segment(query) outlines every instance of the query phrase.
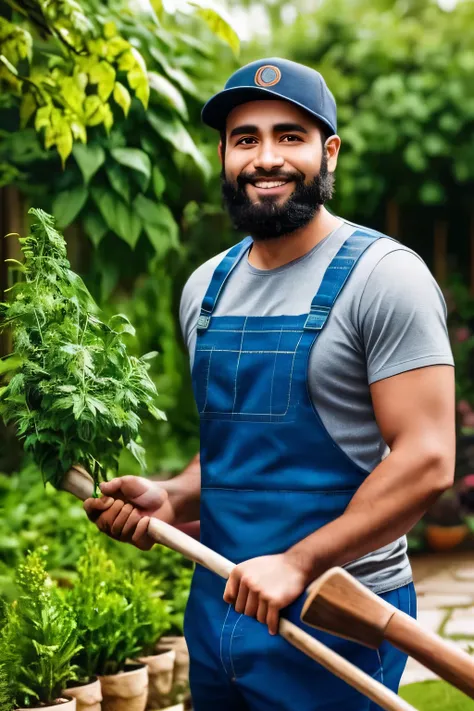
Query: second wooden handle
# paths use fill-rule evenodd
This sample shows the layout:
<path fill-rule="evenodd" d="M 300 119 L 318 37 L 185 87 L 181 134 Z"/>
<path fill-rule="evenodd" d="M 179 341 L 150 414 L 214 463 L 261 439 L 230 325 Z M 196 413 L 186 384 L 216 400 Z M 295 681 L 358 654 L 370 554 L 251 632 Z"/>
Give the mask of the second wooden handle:
<path fill-rule="evenodd" d="M 474 699 L 474 660 L 464 652 L 435 634 L 423 630 L 417 622 L 407 615 L 398 611 L 391 618 L 385 629 L 385 638 L 395 646 L 409 655 L 461 690 L 470 697 Z"/>

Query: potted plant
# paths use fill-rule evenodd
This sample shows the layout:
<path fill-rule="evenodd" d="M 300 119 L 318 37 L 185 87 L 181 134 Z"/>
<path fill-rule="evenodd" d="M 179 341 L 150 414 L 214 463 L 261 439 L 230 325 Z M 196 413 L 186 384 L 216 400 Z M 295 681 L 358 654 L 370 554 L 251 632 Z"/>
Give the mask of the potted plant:
<path fill-rule="evenodd" d="M 462 516 L 459 498 L 454 489 L 450 489 L 442 494 L 435 503 L 428 511 L 426 515 L 426 540 L 431 549 L 437 551 L 444 551 L 452 549 L 459 545 L 466 537 L 469 533 L 469 529 Z"/>
<path fill-rule="evenodd" d="M 7 608 L 0 638 L 0 697 L 3 711 L 31 709 L 41 707 L 42 711 L 55 710 L 60 706 L 62 711 L 75 711 L 75 700 L 62 694 L 62 689 L 71 680 L 76 678 L 76 670 L 72 661 L 79 649 L 76 624 L 74 615 L 46 573 L 44 561 L 45 550 L 41 549 L 28 555 L 18 568 L 16 581 L 19 591 L 18 599 Z"/>
<path fill-rule="evenodd" d="M 149 685 L 147 705 L 147 709 L 160 709 L 172 702 L 173 677 L 176 653 L 171 646 L 157 651 L 156 646 L 164 633 L 171 628 L 170 606 L 162 598 L 162 593 L 159 588 L 160 580 L 138 571 L 134 571 L 129 576 L 125 586 L 124 593 L 131 602 L 137 624 L 137 643 L 140 647 L 140 651 L 136 658 L 138 662 L 146 664 L 148 668 Z"/>
<path fill-rule="evenodd" d="M 164 652 L 171 649 L 175 654 L 173 681 L 173 687 L 171 697 L 174 702 L 186 702 L 190 700 L 189 681 L 189 653 L 183 632 L 184 614 L 189 594 L 193 570 L 189 567 L 181 565 L 175 559 L 174 564 L 174 575 L 169 577 L 169 588 L 165 588 L 167 597 L 170 599 L 172 608 L 171 621 L 171 628 L 167 637 L 162 637 L 156 646 L 157 651 Z"/>
<path fill-rule="evenodd" d="M 78 629 L 78 638 L 82 646 L 74 660 L 78 668 L 79 679 L 85 683 L 99 677 L 103 698 L 102 707 L 104 711 L 144 711 L 147 699 L 148 683 L 148 673 L 146 664 L 130 664 L 126 661 L 134 658 L 141 649 L 138 641 L 139 631 L 142 621 L 137 619 L 133 604 L 127 595 L 132 584 L 129 571 L 117 568 L 98 541 L 92 532 L 87 541 L 85 549 L 77 564 L 77 579 L 74 587 L 67 592 L 67 597 L 76 617 Z"/>

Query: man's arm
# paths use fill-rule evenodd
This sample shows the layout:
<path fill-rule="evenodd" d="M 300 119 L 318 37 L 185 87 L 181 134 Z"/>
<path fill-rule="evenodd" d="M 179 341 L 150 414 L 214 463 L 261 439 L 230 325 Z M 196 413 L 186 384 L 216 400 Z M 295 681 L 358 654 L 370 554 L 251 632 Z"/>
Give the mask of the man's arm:
<path fill-rule="evenodd" d="M 201 476 L 200 457 L 200 453 L 198 452 L 180 474 L 173 478 L 164 480 L 157 476 L 150 477 L 151 480 L 159 482 L 159 485 L 167 491 L 170 502 L 175 513 L 174 525 L 181 527 L 181 524 L 185 524 L 199 520 L 200 512 Z"/>
<path fill-rule="evenodd" d="M 374 411 L 381 434 L 391 451 L 360 486 L 343 515 L 289 549 L 287 556 L 303 569 L 308 583 L 330 567 L 350 562 L 395 540 L 409 531 L 442 492 L 453 484 L 455 457 L 455 418 L 454 369 L 450 366 L 432 366 L 406 372 L 374 383 L 371 388 Z"/>
<path fill-rule="evenodd" d="M 393 541 L 410 530 L 436 498 L 453 483 L 455 455 L 455 425 L 454 368 L 443 365 L 412 370 L 377 382 L 371 386 L 374 411 L 382 436 L 391 449 L 390 453 L 363 482 L 353 497 L 344 514 L 280 554 L 255 558 L 240 564 L 233 569 L 225 589 L 224 600 L 234 605 L 237 612 L 249 615 L 268 625 L 270 632 L 275 635 L 278 629 L 279 611 L 293 602 L 311 581 L 333 566 L 343 565 Z"/>

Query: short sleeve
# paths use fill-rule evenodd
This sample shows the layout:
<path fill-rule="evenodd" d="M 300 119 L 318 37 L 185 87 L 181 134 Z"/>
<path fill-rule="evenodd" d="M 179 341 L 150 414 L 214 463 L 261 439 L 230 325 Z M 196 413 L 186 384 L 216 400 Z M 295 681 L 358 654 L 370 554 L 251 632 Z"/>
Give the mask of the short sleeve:
<path fill-rule="evenodd" d="M 432 365 L 454 365 L 446 321 L 446 306 L 442 292 L 426 265 L 416 254 L 405 248 L 394 250 L 383 256 L 373 269 L 366 283 L 359 306 L 358 323 L 366 354 L 368 384 L 411 370 Z"/>

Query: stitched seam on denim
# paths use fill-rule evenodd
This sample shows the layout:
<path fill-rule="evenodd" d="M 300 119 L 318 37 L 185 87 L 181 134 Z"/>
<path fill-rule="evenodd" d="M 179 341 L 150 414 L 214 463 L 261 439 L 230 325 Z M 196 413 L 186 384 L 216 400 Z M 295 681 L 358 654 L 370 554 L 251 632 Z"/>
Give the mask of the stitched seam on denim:
<path fill-rule="evenodd" d="M 234 398 L 232 408 L 232 414 L 234 414 L 234 409 L 236 405 L 237 391 L 237 385 L 238 375 L 240 360 L 242 352 L 242 348 L 245 335 L 245 326 L 247 322 L 247 318 L 246 316 L 243 326 L 241 336 L 240 349 L 236 367 L 234 382 Z M 235 352 L 237 351 L 232 351 Z"/>
<path fill-rule="evenodd" d="M 223 640 L 223 635 L 228 616 L 231 608 L 231 605 L 229 604 L 226 616 L 221 630 L 220 641 L 220 659 L 225 672 L 228 676 L 228 672 L 224 663 L 223 658 L 222 650 Z"/>
<path fill-rule="evenodd" d="M 208 364 L 208 368 L 206 382 L 206 391 L 205 389 L 206 394 L 205 401 L 204 403 L 202 412 L 205 412 L 207 404 L 208 399 L 209 383 L 210 370 L 212 355 L 212 350 L 211 348 Z"/>
<path fill-rule="evenodd" d="M 270 398 L 270 417 L 272 414 L 272 406 L 273 390 L 275 374 L 276 365 L 277 359 L 277 355 L 280 349 L 280 345 L 282 337 L 282 330 L 280 330 L 280 334 L 279 338 L 277 351 L 275 354 L 274 365 L 272 375 L 271 385 Z"/>
<path fill-rule="evenodd" d="M 232 655 L 232 645 L 235 632 L 236 628 L 237 625 L 243 615 L 241 613 L 239 617 L 238 617 L 233 629 L 230 640 L 229 647 L 229 656 L 233 674 L 233 678 L 238 678 L 237 677 L 234 666 Z"/>
<path fill-rule="evenodd" d="M 288 489 L 252 489 L 242 488 L 220 487 L 210 487 L 202 486 L 201 490 L 217 491 L 240 492 L 263 492 L 290 493 L 294 493 L 298 494 L 303 493 L 325 494 L 326 495 L 355 493 L 356 489 L 341 489 L 337 490 L 317 489 L 312 489 L 308 490 L 304 489 L 296 489 L 292 490 Z"/>
<path fill-rule="evenodd" d="M 381 681 L 382 685 L 384 683 L 384 679 L 383 666 L 379 650 L 378 649 L 376 650 L 379 662 L 380 668 L 381 677 Z"/>
<path fill-rule="evenodd" d="M 285 329 L 283 326 L 282 329 L 264 329 L 266 330 L 258 329 L 247 329 L 245 333 L 277 333 L 282 330 L 286 333 L 300 333 L 301 329 Z M 241 333 L 241 329 L 227 329 L 209 328 L 206 333 Z M 244 317 L 247 318 L 253 318 L 251 317 Z M 218 316 L 213 318 L 219 318 Z M 277 316 L 272 318 L 278 318 Z M 260 318 L 265 318 L 263 317 L 257 317 Z"/>
<path fill-rule="evenodd" d="M 294 374 L 294 370 L 296 354 L 302 339 L 305 332 L 303 331 L 300 336 L 293 355 L 292 364 L 290 375 L 289 385 L 288 392 L 288 400 L 286 409 L 283 415 L 287 415 L 290 405 L 291 396 L 292 388 L 292 383 Z"/>
<path fill-rule="evenodd" d="M 296 351 L 290 350 L 292 351 L 266 350 L 247 350 L 229 349 L 207 348 L 202 348 L 198 350 L 201 352 L 207 352 L 211 351 L 216 352 L 237 353 L 242 354 L 271 354 L 275 355 L 282 354 L 294 355 Z"/>

